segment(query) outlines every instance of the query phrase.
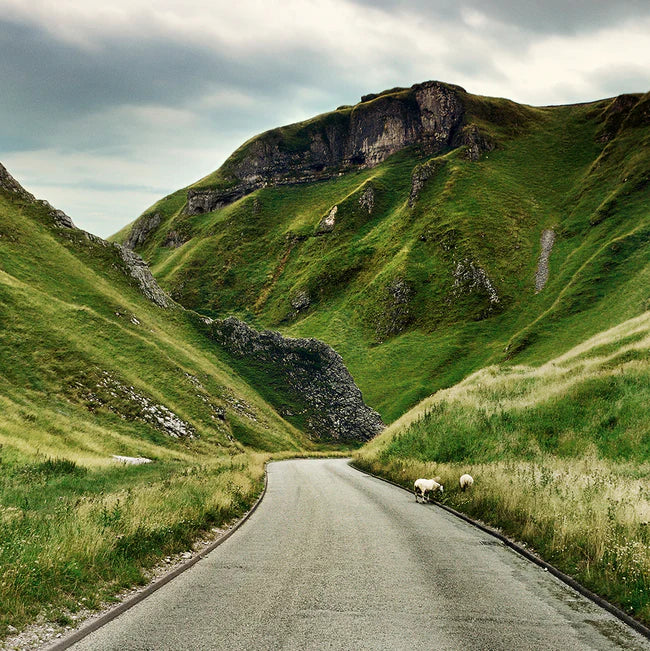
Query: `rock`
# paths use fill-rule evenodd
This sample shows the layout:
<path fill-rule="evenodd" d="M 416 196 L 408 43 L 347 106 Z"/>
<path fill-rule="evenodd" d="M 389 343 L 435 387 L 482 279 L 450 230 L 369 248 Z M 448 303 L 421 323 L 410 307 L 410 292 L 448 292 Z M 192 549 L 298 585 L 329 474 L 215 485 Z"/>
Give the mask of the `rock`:
<path fill-rule="evenodd" d="M 467 126 L 463 129 L 462 136 L 462 142 L 466 147 L 465 157 L 474 162 L 478 161 L 482 154 L 494 150 L 496 145 L 489 137 L 482 133 L 476 125 L 472 124 Z"/>
<path fill-rule="evenodd" d="M 122 463 L 126 465 L 141 465 L 145 464 L 152 463 L 152 459 L 141 457 L 134 457 L 118 455 L 112 455 L 112 458 L 116 461 Z"/>
<path fill-rule="evenodd" d="M 497 305 L 500 301 L 499 297 L 486 272 L 479 266 L 467 258 L 457 263 L 453 273 L 454 281 L 454 293 L 457 295 L 478 292 L 486 293 L 490 306 Z"/>
<path fill-rule="evenodd" d="M 551 229 L 546 229 L 541 233 L 540 244 L 540 254 L 535 279 L 535 293 L 539 293 L 544 287 L 548 279 L 549 272 L 548 263 L 549 259 L 555 240 L 555 232 Z"/>
<path fill-rule="evenodd" d="M 1 163 L 0 166 L 0 188 L 28 202 L 35 202 L 36 200 L 34 196 L 23 188 L 6 169 Z"/>
<path fill-rule="evenodd" d="M 416 165 L 412 172 L 411 181 L 411 186 L 408 203 L 410 207 L 414 206 L 426 181 L 433 177 L 437 171 L 446 165 L 446 161 L 442 159 L 435 159 Z"/>
<path fill-rule="evenodd" d="M 170 230 L 167 234 L 162 246 L 169 248 L 178 248 L 187 242 L 188 238 L 182 234 L 177 230 Z"/>
<path fill-rule="evenodd" d="M 162 290 L 153 277 L 148 266 L 141 257 L 131 250 L 119 244 L 115 244 L 125 266 L 127 272 L 136 282 L 141 292 L 150 300 L 159 306 L 167 309 L 172 303 L 171 298 Z"/>
<path fill-rule="evenodd" d="M 375 193 L 374 188 L 369 184 L 364 190 L 359 199 L 359 206 L 369 214 L 367 215 L 371 215 L 374 207 L 375 201 Z"/>
<path fill-rule="evenodd" d="M 317 228 L 317 233 L 320 234 L 330 232 L 334 229 L 338 208 L 337 204 L 331 208 L 329 212 L 326 216 L 322 218 Z"/>
<path fill-rule="evenodd" d="M 12 625 L 8 625 L 7 628 L 7 632 L 10 634 L 16 634 L 18 633 L 18 629 Z"/>
<path fill-rule="evenodd" d="M 161 223 L 161 215 L 158 213 L 152 214 L 142 215 L 133 225 L 128 237 L 123 245 L 126 248 L 132 250 L 144 244 L 149 236 Z"/>
<path fill-rule="evenodd" d="M 310 294 L 308 290 L 302 290 L 297 293 L 291 300 L 291 304 L 295 311 L 299 312 L 306 309 L 310 306 L 311 302 Z"/>
<path fill-rule="evenodd" d="M 233 184 L 226 188 L 193 188 L 188 191 L 186 213 L 192 215 L 211 211 L 228 204 L 259 188 L 269 185 L 304 183 L 335 176 L 349 169 L 375 166 L 397 151 L 412 145 L 417 145 L 430 154 L 458 144 L 465 113 L 464 98 L 465 92 L 462 88 L 434 81 L 414 85 L 409 89 L 395 89 L 373 96 L 371 102 L 367 95 L 352 111 L 330 114 L 333 119 L 316 121 L 307 126 L 294 125 L 266 132 L 241 148 L 223 164 Z M 295 138 L 289 139 L 286 135 L 288 128 L 295 132 Z"/>
<path fill-rule="evenodd" d="M 209 324 L 199 320 L 207 330 L 207 334 L 235 358 L 253 361 L 241 369 L 243 374 L 250 373 L 249 378 L 254 385 L 268 381 L 281 385 L 291 404 L 277 404 L 276 409 L 298 417 L 300 425 L 307 433 L 318 438 L 328 440 L 363 441 L 368 440 L 380 432 L 384 427 L 381 417 L 364 403 L 361 393 L 339 355 L 329 346 L 319 340 L 286 338 L 276 332 L 268 331 L 259 332 L 234 317 L 223 320 L 214 320 Z"/>

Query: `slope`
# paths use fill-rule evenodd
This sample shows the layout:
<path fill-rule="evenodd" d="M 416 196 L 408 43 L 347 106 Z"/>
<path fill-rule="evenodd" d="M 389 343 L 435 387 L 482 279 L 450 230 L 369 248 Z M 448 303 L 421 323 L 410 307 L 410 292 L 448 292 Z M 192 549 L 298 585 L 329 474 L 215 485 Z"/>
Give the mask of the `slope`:
<path fill-rule="evenodd" d="M 156 278 L 179 302 L 212 316 L 235 314 L 250 322 L 294 335 L 319 337 L 340 352 L 368 401 L 388 422 L 437 389 L 453 385 L 473 371 L 504 359 L 538 364 L 604 328 L 641 313 L 647 306 L 649 227 L 646 197 L 650 167 L 648 95 L 629 95 L 582 105 L 534 108 L 499 99 L 474 96 L 455 86 L 431 82 L 363 98 L 362 103 L 257 136 L 237 150 L 220 170 L 158 202 L 119 237 L 149 260 Z"/>
<path fill-rule="evenodd" d="M 357 453 L 357 465 L 410 487 L 416 478 L 436 476 L 445 486 L 443 501 L 524 542 L 546 559 L 645 623 L 650 623 L 650 497 L 648 490 L 650 475 L 650 311 L 592 337 L 540 366 L 496 365 L 484 368 L 449 389 L 441 390 L 412 409 Z M 473 489 L 461 492 L 458 477 L 468 471 L 476 479 Z"/>
<path fill-rule="evenodd" d="M 166 555 L 187 550 L 198 536 L 244 512 L 261 490 L 264 461 L 269 452 L 314 450 L 317 446 L 285 420 L 225 362 L 226 354 L 199 331 L 191 314 L 171 302 L 156 286 L 143 264 L 132 254 L 75 228 L 67 216 L 29 194 L 0 165 L 0 577 L 0 638 L 41 616 L 67 626 L 80 608 L 94 607 L 123 587 L 146 581 L 147 569 Z"/>

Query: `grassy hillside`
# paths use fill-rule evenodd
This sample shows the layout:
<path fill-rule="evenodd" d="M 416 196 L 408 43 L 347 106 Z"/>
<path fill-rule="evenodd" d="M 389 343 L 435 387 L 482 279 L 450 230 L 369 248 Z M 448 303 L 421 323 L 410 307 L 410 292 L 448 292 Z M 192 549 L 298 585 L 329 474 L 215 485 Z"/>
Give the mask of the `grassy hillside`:
<path fill-rule="evenodd" d="M 360 169 L 311 184 L 268 186 L 207 214 L 186 215 L 186 190 L 179 190 L 146 212 L 162 219 L 138 250 L 149 261 L 158 280 L 180 302 L 212 316 L 234 314 L 250 322 L 294 335 L 319 337 L 340 352 L 368 401 L 389 423 L 436 389 L 451 386 L 479 368 L 505 359 L 525 363 L 541 363 L 599 331 L 647 310 L 650 230 L 647 197 L 650 162 L 649 96 L 631 96 L 574 106 L 533 108 L 498 99 L 465 95 L 465 131 L 478 146 L 477 156 L 465 145 L 428 157 L 419 147 L 406 148 L 372 169 Z M 543 230 L 555 232 L 547 286 L 536 294 L 535 279 Z M 229 169 L 227 164 L 222 170 L 196 184 L 208 186 Z M 299 133 L 303 127 L 296 125 L 279 130 L 277 137 Z M 330 231 L 324 221 L 335 205 L 334 225 Z M 255 138 L 233 155 L 235 159 L 256 143 Z M 303 129 L 334 118 L 321 115 Z"/>
<path fill-rule="evenodd" d="M 504 365 L 485 367 L 450 389 L 439 391 L 408 412 L 358 453 L 357 465 L 410 487 L 418 476 L 439 476 L 445 487 L 443 501 L 520 539 L 579 581 L 645 622 L 650 624 L 650 428 L 650 311 L 593 337 L 540 366 Z M 472 491 L 460 492 L 457 479 L 467 471 L 476 479 Z"/>
<path fill-rule="evenodd" d="M 146 299 L 126 272 L 116 248 L 76 230 L 56 227 L 51 207 L 0 187 L 0 582 L 0 637 L 12 626 L 19 629 L 42 614 L 65 624 L 79 607 L 97 604 L 124 586 L 143 581 L 146 569 L 166 554 L 186 550 L 200 533 L 242 514 L 262 488 L 264 454 L 280 450 L 302 452 L 315 446 L 284 420 L 225 363 L 218 348 L 195 329 L 190 314 L 175 305 L 165 310 Z M 112 455 L 149 458 L 153 463 L 135 466 L 117 463 Z"/>

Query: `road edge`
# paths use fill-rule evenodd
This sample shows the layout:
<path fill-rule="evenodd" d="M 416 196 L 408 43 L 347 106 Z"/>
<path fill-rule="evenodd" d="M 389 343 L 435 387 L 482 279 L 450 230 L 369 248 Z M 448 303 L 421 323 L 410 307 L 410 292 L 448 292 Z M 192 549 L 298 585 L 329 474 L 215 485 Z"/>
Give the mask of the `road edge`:
<path fill-rule="evenodd" d="M 264 485 L 260 495 L 248 512 L 225 533 L 186 562 L 157 579 L 140 592 L 119 604 L 101 616 L 76 630 L 68 636 L 59 640 L 54 644 L 44 648 L 44 651 L 63 651 L 80 641 L 92 633 L 110 622 L 139 603 L 178 576 L 196 564 L 224 542 L 238 530 L 253 514 L 257 509 L 266 493 L 268 485 L 268 473 L 265 466 L 264 477 Z"/>
<path fill-rule="evenodd" d="M 582 595 L 613 615 L 640 634 L 650 640 L 650 628 L 633 618 L 619 608 L 585 587 L 570 576 L 564 573 L 517 543 L 508 538 L 498 531 L 473 519 L 459 511 L 438 502 L 431 502 L 437 507 L 461 519 L 484 532 L 498 539 L 510 548 L 530 561 L 543 568 Z M 401 489 L 410 494 L 410 490 L 397 482 L 371 473 L 356 466 L 353 461 L 349 461 L 348 465 L 357 471 L 368 476 L 375 478 Z"/>

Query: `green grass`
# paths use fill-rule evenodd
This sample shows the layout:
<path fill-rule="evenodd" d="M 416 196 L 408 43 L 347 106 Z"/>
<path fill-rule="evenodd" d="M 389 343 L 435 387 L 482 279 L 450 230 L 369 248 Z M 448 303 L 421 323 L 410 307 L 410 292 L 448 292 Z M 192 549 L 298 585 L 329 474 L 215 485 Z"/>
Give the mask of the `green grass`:
<path fill-rule="evenodd" d="M 650 623 L 650 563 L 649 546 L 650 496 L 647 489 L 650 478 L 650 363 L 650 311 L 601 333 L 539 367 L 506 365 L 492 366 L 476 372 L 457 385 L 427 398 L 357 453 L 356 463 L 361 467 L 383 475 L 410 487 L 418 476 L 439 476 L 445 486 L 444 501 L 456 508 L 500 528 L 509 535 L 532 546 L 542 556 L 645 623 Z M 472 490 L 462 494 L 458 487 L 458 477 L 468 471 L 477 480 Z"/>
<path fill-rule="evenodd" d="M 224 354 L 196 327 L 196 317 L 175 305 L 165 310 L 148 301 L 125 273 L 115 247 L 87 239 L 81 232 L 56 229 L 46 207 L 0 193 L 0 498 L 0 636 L 5 636 L 10 625 L 20 629 L 41 617 L 63 622 L 83 606 L 95 607 L 127 586 L 143 582 L 149 569 L 168 554 L 188 549 L 200 534 L 240 516 L 261 491 L 264 461 L 272 453 L 311 454 L 321 449 L 290 424 L 230 366 Z M 152 406 L 183 421 L 194 436 L 175 437 L 146 411 Z M 137 466 L 117 464 L 112 455 L 149 457 L 153 463 Z"/>
<path fill-rule="evenodd" d="M 159 281 L 183 304 L 212 316 L 237 315 L 257 326 L 278 329 L 289 335 L 321 338 L 340 352 L 368 401 L 389 423 L 432 392 L 451 385 L 486 365 L 507 359 L 539 364 L 606 327 L 610 327 L 647 309 L 649 218 L 645 193 L 650 155 L 649 128 L 634 112 L 609 142 L 600 141 L 604 125 L 610 124 L 609 100 L 574 106 L 534 108 L 499 99 L 466 95 L 467 121 L 498 146 L 475 163 L 467 159 L 462 148 L 437 156 L 434 174 L 425 184 L 414 207 L 408 205 L 413 170 L 427 160 L 417 148 L 405 149 L 371 170 L 361 170 L 318 183 L 264 188 L 222 209 L 189 218 L 182 214 L 182 193 L 174 195 L 176 213 L 165 213 L 166 220 L 142 250 Z M 549 283 L 539 295 L 533 290 L 542 229 L 554 228 L 558 237 L 551 256 Z M 281 146 L 300 147 L 332 117 L 327 115 L 271 132 Z M 468 261 L 484 270 L 500 300 L 491 304 L 487 290 L 456 283 L 454 272 Z M 188 222 L 193 236 L 182 248 L 171 250 L 161 246 L 168 229 Z M 316 226 L 335 204 L 338 208 L 333 232 L 319 235 Z M 372 186 L 376 202 L 370 215 L 358 204 L 361 194 Z M 305 292 L 309 292 L 310 306 L 297 312 L 291 300 Z M 198 183 L 208 186 L 227 176 L 229 165 Z M 406 286 L 407 299 L 400 303 L 391 292 L 396 283 Z M 241 157 L 255 138 L 233 155 Z"/>

